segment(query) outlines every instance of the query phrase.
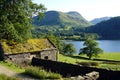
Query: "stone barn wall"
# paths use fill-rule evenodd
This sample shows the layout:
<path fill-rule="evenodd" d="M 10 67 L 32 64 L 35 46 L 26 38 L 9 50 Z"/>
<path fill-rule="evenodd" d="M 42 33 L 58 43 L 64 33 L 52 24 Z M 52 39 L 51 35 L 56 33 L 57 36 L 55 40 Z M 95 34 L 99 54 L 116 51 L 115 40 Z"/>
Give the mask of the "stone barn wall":
<path fill-rule="evenodd" d="M 29 61 L 30 62 L 31 61 L 30 56 L 31 56 L 30 53 L 23 53 L 19 54 L 13 54 L 5 55 L 5 56 L 9 61 L 10 59 L 13 63 L 17 64 L 21 64 L 25 63 Z"/>
<path fill-rule="evenodd" d="M 40 59 L 44 59 L 48 60 L 57 61 L 57 57 L 58 51 L 57 49 L 50 49 L 48 50 L 44 50 L 35 52 L 23 53 L 11 54 L 7 54 L 5 55 L 6 59 L 8 59 L 15 63 L 16 64 L 21 64 L 27 62 L 31 62 L 32 58 L 35 57 Z"/>
<path fill-rule="evenodd" d="M 44 59 L 48 60 L 57 61 L 57 56 L 58 52 L 57 49 L 54 49 L 50 50 L 44 50 L 40 52 L 40 59 Z"/>

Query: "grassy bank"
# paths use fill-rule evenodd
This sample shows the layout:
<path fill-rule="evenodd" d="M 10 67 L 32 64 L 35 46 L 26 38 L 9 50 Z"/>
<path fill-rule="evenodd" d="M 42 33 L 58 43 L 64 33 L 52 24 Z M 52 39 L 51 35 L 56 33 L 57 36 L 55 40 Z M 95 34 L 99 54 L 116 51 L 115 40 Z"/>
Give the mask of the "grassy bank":
<path fill-rule="evenodd" d="M 62 78 L 62 76 L 60 74 L 51 72 L 52 71 L 47 71 L 41 68 L 42 67 L 36 67 L 30 66 L 28 67 L 27 67 L 24 73 L 25 74 L 26 74 L 38 79 L 57 79 L 57 80 Z"/>
<path fill-rule="evenodd" d="M 0 65 L 4 66 L 10 69 L 19 73 L 23 73 L 25 70 L 19 66 L 16 65 L 9 61 L 0 61 Z"/>
<path fill-rule="evenodd" d="M 95 67 L 108 69 L 115 70 L 120 70 L 120 62 L 116 62 L 116 61 L 120 61 L 120 57 L 119 59 L 120 55 L 120 53 L 104 53 L 98 56 L 101 56 L 97 58 L 94 58 L 98 60 L 89 60 L 85 55 L 81 55 L 67 56 L 60 54 L 59 55 L 58 59 L 59 61 L 69 63 L 76 64 L 76 62 L 84 62 L 88 63 L 92 62 L 96 62 L 100 65 Z"/>

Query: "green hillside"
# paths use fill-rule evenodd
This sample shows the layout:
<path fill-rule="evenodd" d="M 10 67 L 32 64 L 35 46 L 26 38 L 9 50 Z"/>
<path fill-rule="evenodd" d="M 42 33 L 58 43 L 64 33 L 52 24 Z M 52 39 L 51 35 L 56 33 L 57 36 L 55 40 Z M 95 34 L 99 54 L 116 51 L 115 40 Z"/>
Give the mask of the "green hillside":
<path fill-rule="evenodd" d="M 55 26 L 57 30 L 58 27 L 64 29 L 69 27 L 69 29 L 73 27 L 86 27 L 91 25 L 91 23 L 84 19 L 79 13 L 75 12 L 70 12 L 66 13 L 54 11 L 49 11 L 45 13 L 45 17 L 40 21 L 36 20 L 38 19 L 38 16 L 33 17 L 33 25 L 34 25 L 41 28 L 42 26 L 49 27 L 53 27 L 55 30 Z"/>
<path fill-rule="evenodd" d="M 90 33 L 97 33 L 100 37 L 100 39 L 120 39 L 119 35 L 120 37 L 120 17 L 114 17 L 109 20 L 105 21 L 104 21 L 95 25 L 90 27 L 89 30 Z"/>
<path fill-rule="evenodd" d="M 80 38 L 80 35 L 83 33 L 79 32 L 76 33 L 76 29 L 81 29 L 79 30 L 83 29 L 82 30 L 89 26 L 91 26 L 91 23 L 89 22 L 85 19 L 77 12 L 69 12 L 65 13 L 56 11 L 49 11 L 45 13 L 45 17 L 42 20 L 38 21 L 39 16 L 38 18 L 38 16 L 34 16 L 33 19 L 33 23 L 31 23 L 35 26 L 33 30 L 32 31 L 33 36 L 36 38 L 41 37 L 43 35 L 50 34 L 48 33 L 53 33 L 53 34 L 61 37 L 67 39 L 65 38 L 70 39 L 72 39 L 72 35 L 73 37 L 75 33 L 75 36 L 77 36 L 77 38 Z"/>

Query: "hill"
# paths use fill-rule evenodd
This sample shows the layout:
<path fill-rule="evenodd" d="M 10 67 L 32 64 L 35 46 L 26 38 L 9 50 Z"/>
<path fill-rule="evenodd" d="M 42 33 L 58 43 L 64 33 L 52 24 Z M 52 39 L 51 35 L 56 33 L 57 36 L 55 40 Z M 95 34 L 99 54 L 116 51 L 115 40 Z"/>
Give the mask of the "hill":
<path fill-rule="evenodd" d="M 92 24 L 85 19 L 77 12 L 70 12 L 66 13 L 55 11 L 49 11 L 45 13 L 45 15 L 44 19 L 43 19 L 40 21 L 36 20 L 38 19 L 38 16 L 33 17 L 33 25 L 38 26 L 36 27 L 47 26 L 48 29 L 48 25 L 50 27 L 53 27 L 55 29 L 59 27 L 60 28 L 62 28 L 67 29 L 65 28 L 69 29 L 73 27 L 86 27 L 91 25 Z"/>
<path fill-rule="evenodd" d="M 80 35 L 84 34 L 78 31 L 76 34 L 76 30 L 78 30 L 79 28 L 80 31 L 83 30 L 87 27 L 93 25 L 90 22 L 85 19 L 77 12 L 73 11 L 65 13 L 63 12 L 53 11 L 49 11 L 45 13 L 45 17 L 42 20 L 38 21 L 39 16 L 38 18 L 38 16 L 34 16 L 33 19 L 33 23 L 31 23 L 35 26 L 33 30 L 32 31 L 33 36 L 34 38 L 38 38 L 45 37 L 46 34 L 50 34 L 51 33 L 64 39 L 73 39 L 73 36 L 77 37 L 76 36 L 78 37 L 76 38 L 80 38 Z"/>
<path fill-rule="evenodd" d="M 119 35 L 120 37 L 120 16 L 117 17 L 114 17 L 106 21 L 101 22 L 95 25 L 90 27 L 88 30 L 88 32 L 93 33 L 97 33 L 100 37 L 100 39 L 120 39 Z"/>
<path fill-rule="evenodd" d="M 96 24 L 101 22 L 104 21 L 108 20 L 112 17 L 103 17 L 99 18 L 96 18 L 90 21 L 92 24 L 96 25 Z"/>

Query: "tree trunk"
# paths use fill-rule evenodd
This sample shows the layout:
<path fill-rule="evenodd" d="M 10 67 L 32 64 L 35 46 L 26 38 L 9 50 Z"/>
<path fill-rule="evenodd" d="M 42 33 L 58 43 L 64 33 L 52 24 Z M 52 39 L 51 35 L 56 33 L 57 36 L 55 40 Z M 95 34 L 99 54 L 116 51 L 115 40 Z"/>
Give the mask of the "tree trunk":
<path fill-rule="evenodd" d="M 89 57 L 89 61 L 90 60 L 92 56 L 91 52 L 88 57 Z"/>

